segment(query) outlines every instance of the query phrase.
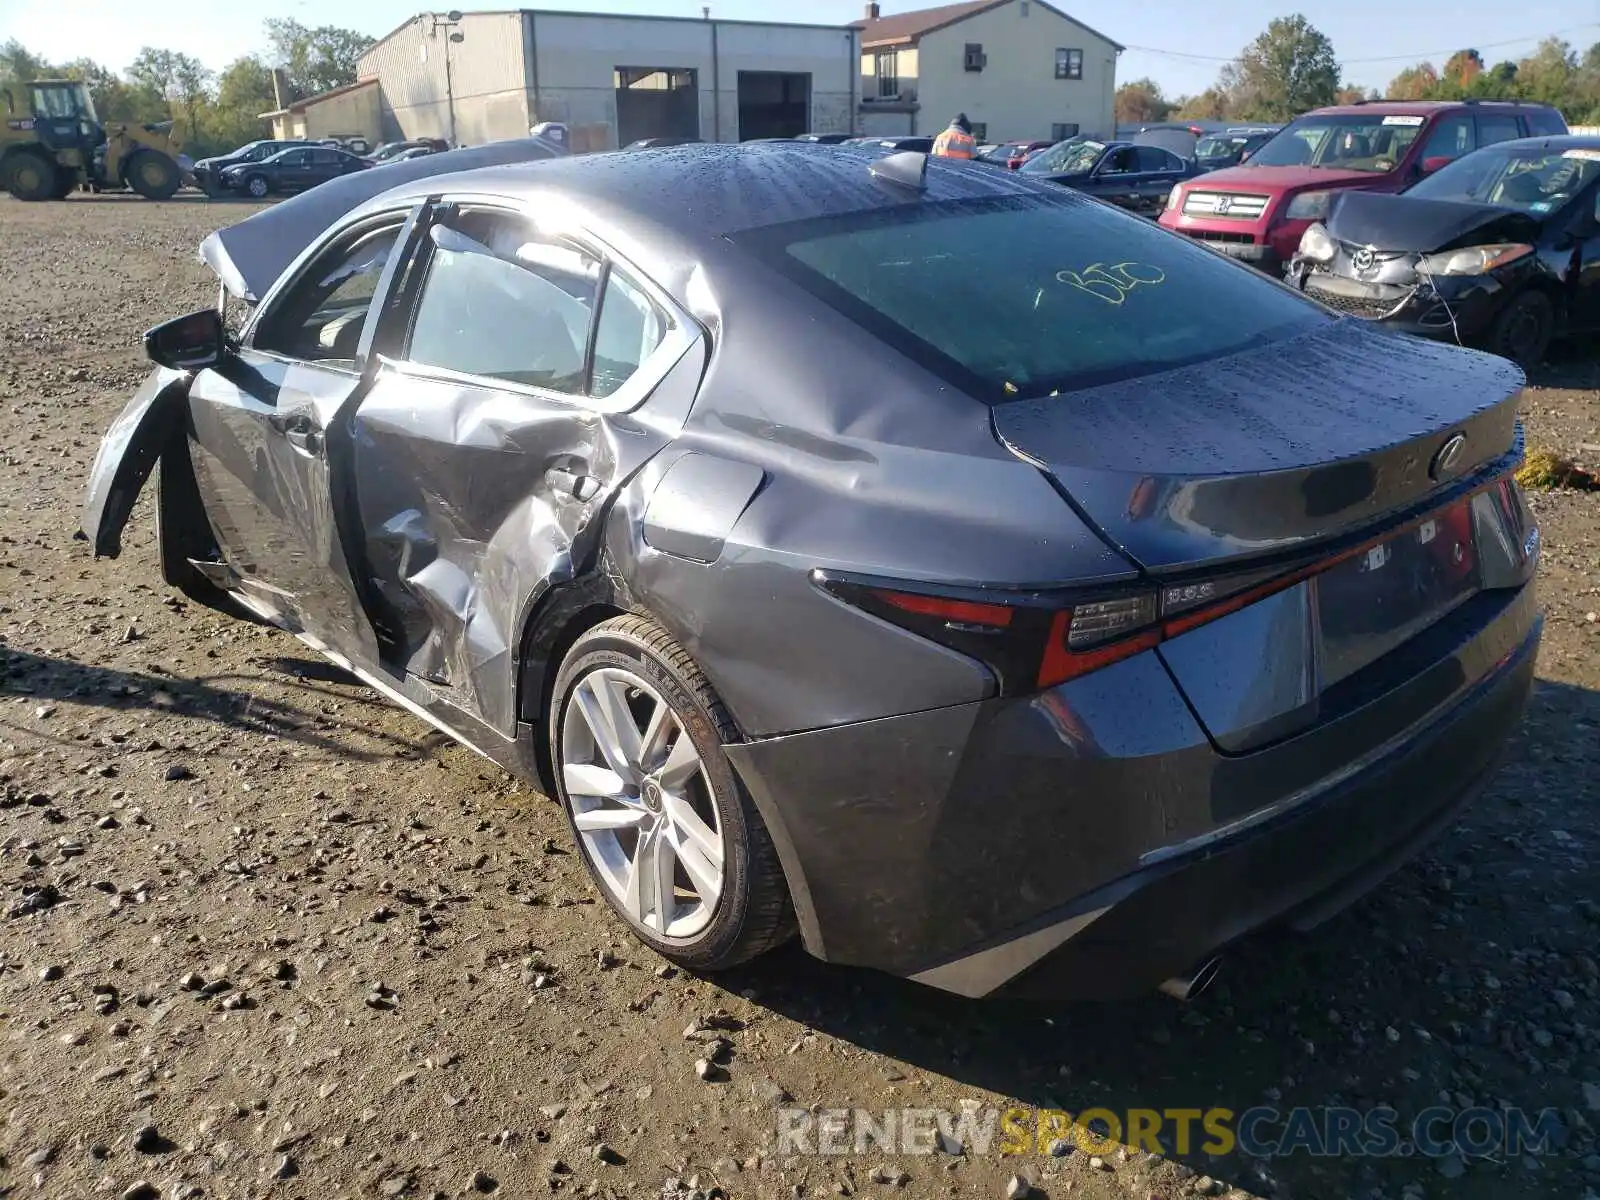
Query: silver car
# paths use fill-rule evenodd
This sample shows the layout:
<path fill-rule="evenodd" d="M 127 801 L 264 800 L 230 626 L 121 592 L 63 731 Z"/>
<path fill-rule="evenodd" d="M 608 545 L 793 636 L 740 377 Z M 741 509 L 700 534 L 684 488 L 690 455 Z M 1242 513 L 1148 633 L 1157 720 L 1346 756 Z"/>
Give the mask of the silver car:
<path fill-rule="evenodd" d="M 82 532 L 112 557 L 136 495 L 159 460 L 160 565 L 169 584 L 201 602 L 289 630 L 370 685 L 559 800 L 600 892 L 641 941 L 689 969 L 724 969 L 798 935 L 822 959 L 877 968 L 967 995 L 1193 993 L 1224 948 L 1265 925 L 1308 926 L 1351 902 L 1441 829 L 1491 775 L 1527 698 L 1542 623 L 1533 588 L 1539 534 L 1511 476 L 1522 455 L 1514 364 L 1351 321 L 1186 239 L 1065 189 L 906 153 L 776 142 L 513 162 L 504 144 L 439 155 L 334 182 L 214 234 L 202 245 L 225 300 L 146 335 L 157 368 L 107 435 L 89 481 Z"/>

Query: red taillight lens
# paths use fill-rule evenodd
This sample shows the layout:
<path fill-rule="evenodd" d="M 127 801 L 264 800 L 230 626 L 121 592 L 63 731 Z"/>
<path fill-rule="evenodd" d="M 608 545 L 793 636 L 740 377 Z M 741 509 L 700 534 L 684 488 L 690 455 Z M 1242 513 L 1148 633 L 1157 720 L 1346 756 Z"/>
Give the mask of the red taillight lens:
<path fill-rule="evenodd" d="M 1392 538 L 1432 532 L 1448 533 L 1453 544 L 1473 545 L 1470 495 L 1374 538 L 1306 562 L 1241 570 L 1163 585 L 1136 584 L 1122 594 L 1070 596 L 1048 593 L 1000 593 L 975 589 L 967 593 L 937 589 L 915 590 L 814 572 L 816 584 L 846 602 L 987 664 L 996 674 L 1003 695 L 1047 688 L 1126 659 L 1313 577 Z"/>
<path fill-rule="evenodd" d="M 874 589 L 876 595 L 890 605 L 905 612 L 937 618 L 958 624 L 1003 628 L 1010 626 L 1015 610 L 1003 604 L 982 603 L 880 589 Z"/>

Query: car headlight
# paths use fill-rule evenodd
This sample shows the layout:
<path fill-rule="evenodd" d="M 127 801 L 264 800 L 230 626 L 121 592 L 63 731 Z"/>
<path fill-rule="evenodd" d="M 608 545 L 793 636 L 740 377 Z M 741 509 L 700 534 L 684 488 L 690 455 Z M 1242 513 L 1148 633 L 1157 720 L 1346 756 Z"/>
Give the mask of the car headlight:
<path fill-rule="evenodd" d="M 1315 191 L 1298 194 L 1292 198 L 1285 215 L 1287 219 L 1294 220 L 1299 219 L 1322 220 L 1328 216 L 1331 193 L 1327 191 Z"/>
<path fill-rule="evenodd" d="M 1181 196 L 1181 187 L 1175 185 L 1169 192 L 1166 201 L 1165 208 L 1168 212 L 1179 207 Z"/>
<path fill-rule="evenodd" d="M 1532 253 L 1534 249 L 1533 245 L 1517 243 L 1502 243 L 1470 247 L 1424 256 L 1418 262 L 1418 273 L 1434 276 L 1464 276 L 1481 275 Z"/>
<path fill-rule="evenodd" d="M 1318 222 L 1309 226 L 1303 234 L 1297 251 L 1298 256 L 1317 263 L 1328 263 L 1336 256 L 1336 245 L 1322 224 Z"/>

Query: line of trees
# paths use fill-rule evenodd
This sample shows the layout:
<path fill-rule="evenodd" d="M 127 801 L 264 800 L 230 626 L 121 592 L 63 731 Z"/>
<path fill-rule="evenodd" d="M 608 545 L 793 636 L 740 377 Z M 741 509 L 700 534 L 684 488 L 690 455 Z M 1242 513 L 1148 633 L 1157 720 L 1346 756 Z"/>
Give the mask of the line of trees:
<path fill-rule="evenodd" d="M 1382 93 L 1341 82 L 1341 69 L 1331 39 L 1298 14 L 1276 19 L 1231 62 L 1222 67 L 1215 85 L 1196 95 L 1167 98 L 1153 79 L 1141 78 L 1122 85 L 1116 92 L 1116 117 L 1118 124 L 1187 119 L 1283 122 L 1314 107 L 1364 100 L 1524 99 L 1548 103 L 1561 110 L 1570 125 L 1600 124 L 1600 42 L 1581 55 L 1568 43 L 1556 37 L 1545 38 L 1534 52 L 1517 61 L 1506 60 L 1489 67 L 1477 49 L 1460 49 L 1439 68 L 1426 61 L 1400 71 Z"/>
<path fill-rule="evenodd" d="M 287 88 L 286 100 L 303 98 L 355 81 L 357 59 L 375 42 L 370 36 L 335 26 L 308 27 L 289 18 L 265 20 L 265 51 L 236 59 L 218 73 L 191 55 L 148 45 L 120 72 L 85 57 L 66 63 L 50 63 L 13 39 L 0 46 L 0 79 L 24 83 L 41 78 L 75 78 L 86 82 L 102 122 L 157 123 L 171 120 L 186 153 L 196 158 L 229 150 L 269 133 L 259 114 L 277 109 L 272 72 L 277 67 Z"/>

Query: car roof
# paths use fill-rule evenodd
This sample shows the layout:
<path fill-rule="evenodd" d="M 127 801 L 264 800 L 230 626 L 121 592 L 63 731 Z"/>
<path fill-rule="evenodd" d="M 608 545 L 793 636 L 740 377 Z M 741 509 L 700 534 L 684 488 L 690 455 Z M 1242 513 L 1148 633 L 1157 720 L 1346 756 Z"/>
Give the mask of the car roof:
<path fill-rule="evenodd" d="M 1498 108 L 1512 109 L 1521 108 L 1544 109 L 1551 107 L 1541 103 L 1525 101 L 1458 101 L 1420 100 L 1416 101 L 1377 101 L 1354 104 L 1328 106 L 1303 114 L 1309 116 L 1342 115 L 1412 115 L 1429 116 L 1443 111 L 1459 109 Z"/>
<path fill-rule="evenodd" d="M 870 168 L 885 160 L 871 149 L 800 142 L 705 143 L 665 148 L 649 156 L 595 154 L 495 166 L 408 182 L 370 201 L 367 207 L 391 206 L 395 201 L 447 193 L 492 195 L 515 199 L 553 192 L 587 208 L 604 209 L 614 221 L 668 229 L 685 240 L 700 243 L 775 224 L 905 205 L 920 199 L 932 202 L 1034 193 L 1041 186 L 1020 180 L 1010 173 L 980 172 L 929 157 L 925 189 L 920 193 L 875 177 Z"/>
<path fill-rule="evenodd" d="M 1600 151 L 1600 135 L 1569 134 L 1565 135 L 1540 135 L 1497 142 L 1480 149 L 1502 149 L 1529 150 L 1544 149 L 1554 151 L 1574 150 L 1578 149 Z"/>

